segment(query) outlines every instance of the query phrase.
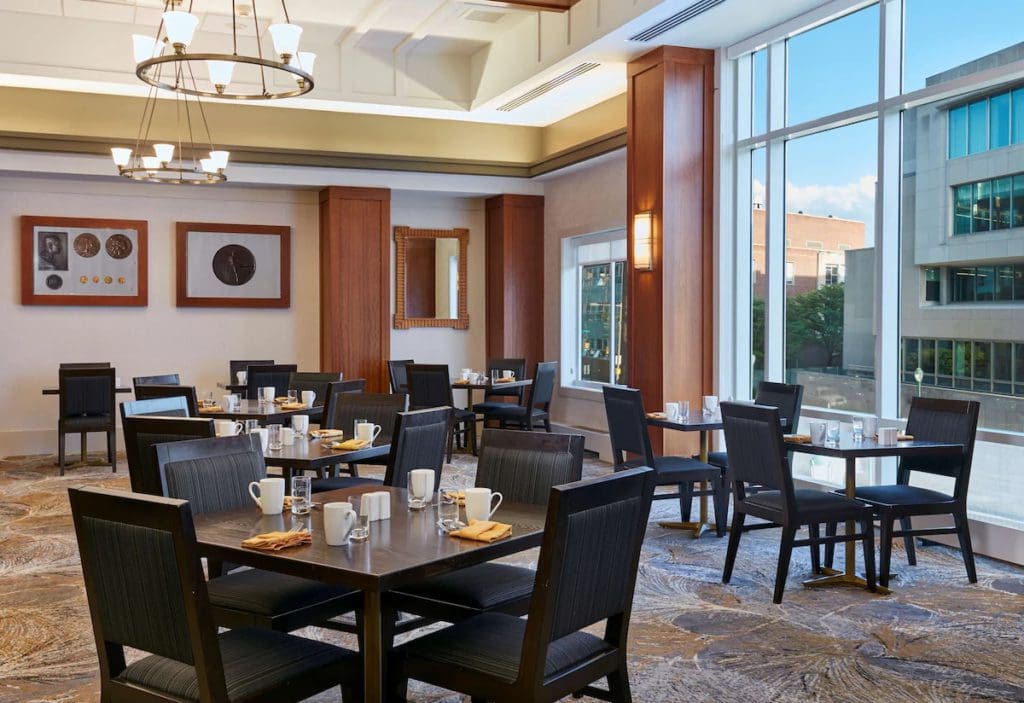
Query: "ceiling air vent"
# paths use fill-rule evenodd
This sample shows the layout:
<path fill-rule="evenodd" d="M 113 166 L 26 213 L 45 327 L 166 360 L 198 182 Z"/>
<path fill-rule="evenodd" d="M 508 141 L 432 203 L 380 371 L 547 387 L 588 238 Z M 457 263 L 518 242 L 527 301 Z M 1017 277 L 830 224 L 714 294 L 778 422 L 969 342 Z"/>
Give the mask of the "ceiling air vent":
<path fill-rule="evenodd" d="M 573 79 L 582 75 L 598 67 L 599 63 L 588 62 L 582 63 L 552 79 L 513 99 L 497 108 L 498 111 L 512 111 L 536 99 Z"/>
<path fill-rule="evenodd" d="M 669 31 L 724 2 L 726 0 L 700 0 L 691 5 L 636 34 L 630 37 L 630 41 L 643 42 L 648 42 L 664 33 Z"/>
<path fill-rule="evenodd" d="M 495 23 L 501 21 L 504 17 L 506 13 L 502 12 L 477 9 L 470 9 L 461 15 L 461 19 L 478 22 L 491 23 Z"/>

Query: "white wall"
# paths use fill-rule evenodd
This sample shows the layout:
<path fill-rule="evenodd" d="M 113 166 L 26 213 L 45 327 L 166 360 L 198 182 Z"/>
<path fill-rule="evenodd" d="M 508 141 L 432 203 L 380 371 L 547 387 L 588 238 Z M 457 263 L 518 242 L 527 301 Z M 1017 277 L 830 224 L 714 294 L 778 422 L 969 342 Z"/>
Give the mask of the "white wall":
<path fill-rule="evenodd" d="M 545 359 L 560 359 L 561 321 L 561 266 L 562 240 L 567 237 L 624 227 L 626 220 L 626 155 L 624 149 L 565 170 L 545 181 L 545 239 L 544 260 L 545 292 L 544 319 Z M 607 425 L 601 392 L 557 386 L 553 404 L 553 420 L 556 424 L 606 432 Z M 588 435 L 587 448 L 604 453 L 606 447 Z"/>

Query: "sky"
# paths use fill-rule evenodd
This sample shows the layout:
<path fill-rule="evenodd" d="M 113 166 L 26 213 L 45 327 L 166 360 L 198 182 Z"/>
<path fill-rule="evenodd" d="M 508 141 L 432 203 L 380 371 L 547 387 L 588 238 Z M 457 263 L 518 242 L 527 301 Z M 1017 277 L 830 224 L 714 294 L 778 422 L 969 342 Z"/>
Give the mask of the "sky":
<path fill-rule="evenodd" d="M 877 100 L 879 13 L 877 4 L 789 39 L 787 115 L 791 125 Z M 872 120 L 789 141 L 787 145 L 787 210 L 865 221 L 867 245 L 873 239 L 875 184 L 877 169 L 877 120 Z M 1024 40 L 1024 0 L 906 0 L 904 82 L 904 92 L 924 87 L 927 77 Z M 754 57 L 754 126 L 764 130 L 766 67 L 764 50 Z M 764 202 L 764 149 L 754 151 L 753 168 L 755 202 Z"/>

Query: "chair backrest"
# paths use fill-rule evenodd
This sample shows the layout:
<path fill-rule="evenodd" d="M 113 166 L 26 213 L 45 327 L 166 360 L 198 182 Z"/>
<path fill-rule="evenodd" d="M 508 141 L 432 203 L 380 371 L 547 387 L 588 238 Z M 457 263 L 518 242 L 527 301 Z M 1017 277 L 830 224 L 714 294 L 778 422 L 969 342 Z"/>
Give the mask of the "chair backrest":
<path fill-rule="evenodd" d="M 198 551 L 190 506 L 187 501 L 137 495 L 92 487 L 68 490 L 99 662 L 102 691 L 125 686 L 114 699 L 127 700 L 134 687 L 115 680 L 126 668 L 124 647 L 131 647 L 194 667 L 201 700 L 227 700 L 221 656 Z"/>
<path fill-rule="evenodd" d="M 406 367 L 411 409 L 418 409 L 440 407 L 445 406 L 454 407 L 449 370 L 447 364 L 408 364 Z"/>
<path fill-rule="evenodd" d="M 154 495 L 165 495 L 157 466 L 154 445 L 169 442 L 200 438 L 210 438 L 215 436 L 213 418 L 184 418 L 145 416 L 128 416 L 123 419 L 123 432 L 132 491 Z"/>
<path fill-rule="evenodd" d="M 729 478 L 737 488 L 737 501 L 745 497 L 745 484 L 753 484 L 767 489 L 780 491 L 783 499 L 783 509 L 787 512 L 795 508 L 793 482 L 786 451 L 779 411 L 776 407 L 744 403 L 722 402 L 720 406 L 729 464 Z"/>
<path fill-rule="evenodd" d="M 583 435 L 554 434 L 494 429 L 485 429 L 482 434 L 475 485 L 503 493 L 503 500 L 516 503 L 546 504 L 552 487 L 581 480 L 584 439 Z"/>
<path fill-rule="evenodd" d="M 797 432 L 802 402 L 803 386 L 798 384 L 788 384 L 763 381 L 758 384 L 757 391 L 755 395 L 754 403 L 758 405 L 776 407 L 779 412 L 780 419 L 785 420 L 784 429 L 788 432 Z"/>
<path fill-rule="evenodd" d="M 156 445 L 156 461 L 165 495 L 189 501 L 194 515 L 212 511 L 222 511 L 250 506 L 254 503 L 248 489 L 250 483 L 266 477 L 266 469 L 259 437 L 255 434 L 207 439 L 200 439 Z"/>
<path fill-rule="evenodd" d="M 407 365 L 415 363 L 414 359 L 401 359 L 399 360 L 388 360 L 388 366 L 391 389 L 393 393 L 408 393 Z"/>
<path fill-rule="evenodd" d="M 552 399 L 557 372 L 557 362 L 552 361 L 548 362 L 540 362 L 536 363 L 535 375 L 529 393 L 527 407 L 532 408 L 540 408 L 546 412 L 550 410 L 550 404 Z"/>
<path fill-rule="evenodd" d="M 315 404 L 322 405 L 326 399 L 328 384 L 332 382 L 339 382 L 343 376 L 339 373 L 309 372 L 295 372 L 290 375 L 287 390 L 297 390 L 300 400 L 302 391 L 314 391 L 315 395 Z"/>
<path fill-rule="evenodd" d="M 397 413 L 384 481 L 385 485 L 403 488 L 407 487 L 408 471 L 418 468 L 435 469 L 435 489 L 441 485 L 445 451 L 452 415 L 452 408 L 445 407 Z"/>
<path fill-rule="evenodd" d="M 248 366 L 271 366 L 275 364 L 274 359 L 268 360 L 229 360 L 229 383 L 233 384 L 237 384 L 237 372 L 242 371 L 248 372 Z"/>
<path fill-rule="evenodd" d="M 120 402 L 120 408 L 122 423 L 126 417 L 133 416 L 190 417 L 187 400 L 183 395 L 164 398 L 157 398 L 146 400 L 124 401 Z"/>
<path fill-rule="evenodd" d="M 133 377 L 133 386 L 137 387 L 141 385 L 181 385 L 180 376 L 178 373 L 172 373 L 170 374 L 165 374 L 145 376 Z"/>
<path fill-rule="evenodd" d="M 963 444 L 963 453 L 954 457 L 904 457 L 901 461 L 897 476 L 901 483 L 906 483 L 912 470 L 956 478 L 954 491 L 957 498 L 966 499 L 980 408 L 979 401 L 954 400 L 919 397 L 913 397 L 905 431 L 917 440 L 956 443 Z"/>
<path fill-rule="evenodd" d="M 503 370 L 510 370 L 514 372 L 516 380 L 520 380 L 526 377 L 526 360 L 522 358 L 508 358 L 504 359 L 489 359 L 486 366 L 487 374 L 492 380 L 500 378 Z M 491 392 L 485 395 L 487 399 L 511 396 L 517 397 L 521 405 L 522 402 L 524 387 L 521 386 L 510 390 Z"/>
<path fill-rule="evenodd" d="M 254 365 L 250 364 L 247 368 L 247 398 L 255 400 L 258 396 L 258 388 L 271 386 L 275 388 L 275 397 L 284 396 L 288 389 L 288 385 L 291 374 L 297 370 L 297 364 L 282 364 Z"/>
<path fill-rule="evenodd" d="M 346 390 L 342 384 L 350 382 L 336 382 L 329 385 L 321 427 L 342 430 L 348 435 L 352 432 L 354 419 L 366 419 L 382 426 L 381 437 L 391 437 L 394 430 L 395 414 L 407 410 L 407 396 L 403 394 L 367 393 L 357 390 Z"/>
<path fill-rule="evenodd" d="M 523 645 L 519 679 L 534 683 L 537 689 L 544 678 L 549 643 L 606 619 L 605 640 L 624 652 L 639 560 L 655 484 L 654 470 L 641 468 L 551 488 L 535 583 Z"/>
<path fill-rule="evenodd" d="M 111 364 L 110 362 L 63 362 L 59 364 L 59 369 L 83 369 L 106 368 L 110 368 Z"/>
<path fill-rule="evenodd" d="M 603 389 L 603 393 L 613 458 L 616 468 L 621 468 L 628 460 L 626 455 L 632 454 L 640 456 L 646 465 L 653 466 L 654 456 L 648 432 L 642 397 L 639 390 L 605 385 Z"/>
<path fill-rule="evenodd" d="M 195 386 L 168 384 L 140 384 L 135 386 L 134 392 L 136 400 L 147 400 L 160 398 L 177 397 L 185 398 L 190 416 L 198 416 L 198 409 L 197 394 Z"/>
<path fill-rule="evenodd" d="M 108 367 L 65 368 L 59 369 L 59 406 L 61 419 L 88 416 L 96 417 L 109 414 L 113 426 L 115 414 L 115 369 Z"/>

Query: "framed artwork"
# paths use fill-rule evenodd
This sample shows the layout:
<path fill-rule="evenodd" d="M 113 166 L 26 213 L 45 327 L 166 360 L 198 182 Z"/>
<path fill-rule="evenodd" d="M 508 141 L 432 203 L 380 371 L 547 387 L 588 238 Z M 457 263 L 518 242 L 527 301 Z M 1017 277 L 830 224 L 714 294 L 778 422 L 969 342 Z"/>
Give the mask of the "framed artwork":
<path fill-rule="evenodd" d="M 395 226 L 394 231 L 396 246 L 396 265 L 395 274 L 396 308 L 393 327 L 397 329 L 421 327 L 469 329 L 467 293 L 467 252 L 469 236 L 469 229 L 434 230 Z"/>
<path fill-rule="evenodd" d="M 27 305 L 140 306 L 148 305 L 147 221 L 63 217 L 21 216 L 21 303 Z"/>
<path fill-rule="evenodd" d="M 176 232 L 177 286 L 177 307 L 227 307 L 286 308 L 290 306 L 290 228 L 285 226 L 244 225 L 178 222 Z"/>

